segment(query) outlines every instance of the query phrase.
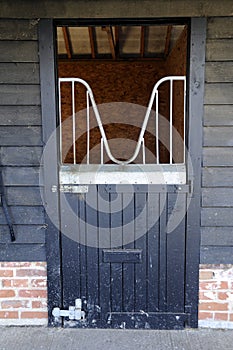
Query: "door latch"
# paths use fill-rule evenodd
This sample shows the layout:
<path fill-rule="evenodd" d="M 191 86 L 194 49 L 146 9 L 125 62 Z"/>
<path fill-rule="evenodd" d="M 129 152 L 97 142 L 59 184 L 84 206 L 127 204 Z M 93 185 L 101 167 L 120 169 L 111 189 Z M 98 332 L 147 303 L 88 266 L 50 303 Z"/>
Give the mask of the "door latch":
<path fill-rule="evenodd" d="M 59 191 L 65 193 L 75 193 L 80 194 L 89 192 L 88 191 L 88 186 L 86 185 L 60 185 L 59 187 L 55 185 L 54 184 L 51 188 L 51 191 L 54 193 Z"/>
<path fill-rule="evenodd" d="M 69 309 L 67 310 L 63 310 L 57 307 L 52 310 L 52 315 L 54 316 L 55 320 L 55 321 L 59 321 L 59 318 L 62 317 L 69 317 L 69 320 L 79 320 L 84 321 L 85 319 L 85 313 L 82 309 L 82 300 L 80 299 L 75 299 L 75 306 L 69 306 Z"/>

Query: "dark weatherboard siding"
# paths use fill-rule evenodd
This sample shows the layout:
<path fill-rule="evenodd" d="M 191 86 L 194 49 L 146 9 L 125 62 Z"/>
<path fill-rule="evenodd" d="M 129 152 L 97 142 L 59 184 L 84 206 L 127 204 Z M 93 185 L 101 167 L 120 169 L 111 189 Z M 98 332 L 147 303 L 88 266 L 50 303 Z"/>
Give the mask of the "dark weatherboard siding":
<path fill-rule="evenodd" d="M 42 206 L 38 188 L 39 170 L 39 164 L 42 150 L 41 133 L 41 123 L 38 44 L 37 39 L 37 20 L 2 20 L 0 22 L 0 133 L 1 137 L 0 148 L 0 158 L 3 165 L 3 177 L 7 187 L 6 192 L 15 225 L 16 235 L 16 243 L 10 243 L 10 237 L 0 205 L 0 257 L 1 261 L 14 260 L 45 260 L 44 244 L 45 240 L 44 211 Z M 206 73 L 204 123 L 202 184 L 202 210 L 201 223 L 202 227 L 201 254 L 201 263 L 233 263 L 233 199 L 231 195 L 233 184 L 232 176 L 233 172 L 233 73 L 233 17 L 208 19 L 206 58 Z"/>
<path fill-rule="evenodd" d="M 233 40 L 233 17 L 223 18 L 212 18 L 208 19 L 205 80 L 206 78 L 205 90 L 204 124 L 203 154 L 202 185 L 202 212 L 201 223 L 202 227 L 201 254 L 201 263 L 233 263 L 233 257 Z"/>
<path fill-rule="evenodd" d="M 39 187 L 39 168 L 42 149 L 40 96 L 39 73 L 39 67 L 37 21 L 23 20 L 1 20 L 0 43 L 0 161 L 3 166 L 2 169 L 6 196 L 13 222 L 17 240 L 11 244 L 9 231 L 1 206 L 0 210 L 0 257 L 1 261 L 14 260 L 45 260 L 45 227 L 44 210 L 42 205 Z"/>

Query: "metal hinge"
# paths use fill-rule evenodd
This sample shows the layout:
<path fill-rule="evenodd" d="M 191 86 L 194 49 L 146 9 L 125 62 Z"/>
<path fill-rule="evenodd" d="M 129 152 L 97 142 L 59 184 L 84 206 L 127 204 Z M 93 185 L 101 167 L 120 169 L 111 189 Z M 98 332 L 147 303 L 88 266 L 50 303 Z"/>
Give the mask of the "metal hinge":
<path fill-rule="evenodd" d="M 79 320 L 84 321 L 85 319 L 85 313 L 82 309 L 82 300 L 80 299 L 75 299 L 75 306 L 69 306 L 69 309 L 67 310 L 63 310 L 57 307 L 52 310 L 52 315 L 54 316 L 55 320 L 55 322 L 59 321 L 59 318 L 62 317 L 69 317 L 69 320 Z"/>
<path fill-rule="evenodd" d="M 87 193 L 88 191 L 88 186 L 84 185 L 60 185 L 59 187 L 59 191 L 65 193 Z M 54 184 L 51 188 L 52 193 L 53 192 L 57 192 L 58 191 L 58 187 L 55 185 Z"/>

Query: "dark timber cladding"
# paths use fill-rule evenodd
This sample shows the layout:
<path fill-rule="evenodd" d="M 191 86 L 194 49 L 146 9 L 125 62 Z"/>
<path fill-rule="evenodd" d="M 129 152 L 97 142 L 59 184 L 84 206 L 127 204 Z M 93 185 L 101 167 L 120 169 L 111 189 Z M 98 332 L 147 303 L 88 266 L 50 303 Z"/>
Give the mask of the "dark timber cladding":
<path fill-rule="evenodd" d="M 202 180 L 202 212 L 201 223 L 202 227 L 201 250 L 201 263 L 233 263 L 233 239 L 232 230 L 233 222 L 232 218 L 233 214 L 233 184 L 232 180 L 233 166 L 233 117 L 233 17 L 226 18 L 209 18 L 207 30 L 205 90 L 204 125 L 204 138 Z"/>
<path fill-rule="evenodd" d="M 10 243 L 10 236 L 8 227 L 3 213 L 2 206 L 0 206 L 0 261 L 27 261 L 34 260 L 38 261 L 45 260 L 45 221 L 39 186 L 39 168 L 42 149 L 39 72 L 38 48 L 37 33 L 38 27 L 36 21 L 24 20 L 0 20 L 0 132 L 1 136 L 0 145 L 0 161 L 4 184 L 6 197 L 13 223 L 16 239 L 15 243 Z"/>

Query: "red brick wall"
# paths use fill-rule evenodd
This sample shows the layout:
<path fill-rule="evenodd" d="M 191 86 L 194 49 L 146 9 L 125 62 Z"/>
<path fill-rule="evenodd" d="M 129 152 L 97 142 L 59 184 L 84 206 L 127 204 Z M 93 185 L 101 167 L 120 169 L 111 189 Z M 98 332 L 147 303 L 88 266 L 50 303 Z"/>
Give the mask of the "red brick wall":
<path fill-rule="evenodd" d="M 229 327 L 233 328 L 233 265 L 201 265 L 200 272 L 199 302 L 199 314 L 200 326 L 219 327 L 220 328 L 225 327 Z"/>
<path fill-rule="evenodd" d="M 21 325 L 30 324 L 34 325 L 47 324 L 47 278 L 46 263 L 42 262 L 0 262 L 0 325 L 10 324 L 9 325 L 17 324 Z"/>

